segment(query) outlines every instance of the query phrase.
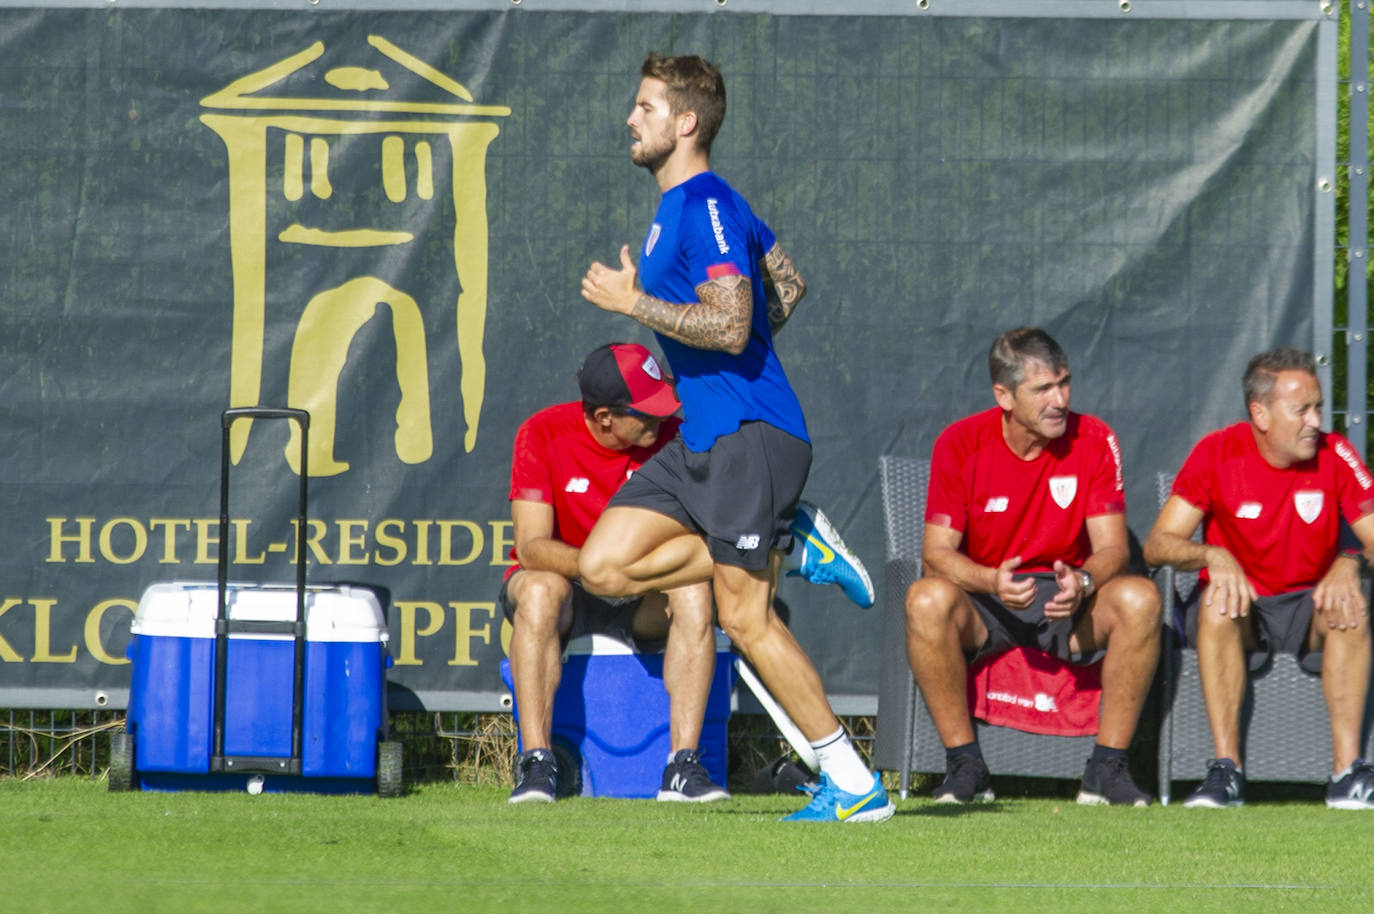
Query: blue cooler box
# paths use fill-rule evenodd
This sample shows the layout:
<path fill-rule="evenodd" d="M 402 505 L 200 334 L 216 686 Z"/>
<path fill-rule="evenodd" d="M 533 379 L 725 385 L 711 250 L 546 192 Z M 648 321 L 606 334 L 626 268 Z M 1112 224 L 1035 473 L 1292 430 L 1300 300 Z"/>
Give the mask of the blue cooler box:
<path fill-rule="evenodd" d="M 562 678 L 553 703 L 552 740 L 580 753 L 582 796 L 641 798 L 657 796 L 670 747 L 669 702 L 663 681 L 663 653 L 640 653 L 622 641 L 606 635 L 594 634 L 573 639 L 565 651 Z M 718 632 L 716 664 L 699 746 L 702 763 L 717 784 L 725 785 L 728 772 L 728 727 L 735 670 L 728 639 Z M 501 673 L 506 686 L 514 691 L 508 658 L 501 661 Z M 518 722 L 519 707 L 513 708 Z"/>
<path fill-rule="evenodd" d="M 219 591 L 214 583 L 165 582 L 147 588 L 136 611 L 127 655 L 133 663 L 126 729 L 133 737 L 135 777 L 144 789 L 243 788 L 250 774 L 210 775 L 215 671 L 215 623 Z M 265 774 L 264 790 L 288 789 L 294 785 L 309 790 L 372 790 L 379 739 L 384 727 L 388 632 L 381 605 L 372 590 L 348 586 L 307 587 L 301 758 L 301 777 Z M 225 756 L 291 757 L 294 642 L 290 635 L 234 632 L 226 645 Z M 290 586 L 229 584 L 228 614 L 234 620 L 291 621 L 296 618 L 296 590 Z"/>

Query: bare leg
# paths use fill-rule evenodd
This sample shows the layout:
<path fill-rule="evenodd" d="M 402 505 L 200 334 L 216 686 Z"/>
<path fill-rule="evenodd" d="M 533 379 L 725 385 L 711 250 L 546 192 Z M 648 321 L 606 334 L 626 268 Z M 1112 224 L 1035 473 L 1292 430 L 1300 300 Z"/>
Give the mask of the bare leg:
<path fill-rule="evenodd" d="M 513 575 L 507 591 L 515 606 L 509 657 L 516 704 L 519 709 L 519 728 L 523 749 L 551 748 L 551 725 L 554 696 L 560 681 L 562 668 L 560 634 L 568 630 L 572 620 L 571 582 L 554 572 L 520 570 Z"/>
<path fill-rule="evenodd" d="M 1231 758 L 1240 768 L 1244 766 L 1240 748 L 1240 715 L 1247 675 L 1245 652 L 1251 620 L 1247 617 L 1232 619 L 1207 606 L 1204 595 L 1198 618 L 1197 649 L 1202 692 L 1214 743 L 1215 758 Z"/>
<path fill-rule="evenodd" d="M 713 563 L 703 540 L 674 519 L 644 508 L 621 506 L 607 509 L 596 523 L 579 555 L 579 575 L 585 587 L 592 593 L 610 596 L 633 596 L 655 591 L 665 592 L 681 586 L 711 581 L 713 573 Z"/>
<path fill-rule="evenodd" d="M 1161 601 L 1155 585 L 1147 579 L 1135 576 L 1123 576 L 1107 582 L 1097 596 L 1089 615 L 1081 621 L 1070 642 L 1076 650 L 1092 650 L 1101 644 L 1106 650 L 1102 668 L 1103 689 L 1097 742 L 1102 746 L 1123 750 L 1129 747 L 1157 665 L 1160 647 Z"/>
<path fill-rule="evenodd" d="M 670 738 L 672 751 L 698 748 L 706 708 L 714 675 L 716 655 L 712 623 L 713 617 L 712 589 L 707 583 L 672 590 L 666 594 L 669 623 L 664 659 L 664 684 L 670 700 Z M 657 623 L 660 629 L 664 612 L 661 601 L 651 596 L 644 601 L 635 619 L 635 633 L 641 634 L 641 616 L 656 617 L 644 619 L 646 625 Z"/>
<path fill-rule="evenodd" d="M 820 677 L 810 659 L 773 609 L 774 582 L 781 554 L 774 551 L 769 569 L 753 572 L 738 567 L 718 565 L 715 572 L 715 592 L 721 626 L 757 671 L 764 684 L 808 740 L 817 741 L 833 734 L 840 726 L 826 698 Z"/>
<path fill-rule="evenodd" d="M 1361 754 L 1360 737 L 1370 675 L 1371 653 L 1370 629 L 1367 623 L 1348 629 L 1326 629 L 1314 613 L 1313 630 L 1319 642 L 1323 639 L 1322 684 L 1332 730 L 1333 774 L 1346 770 Z"/>
<path fill-rule="evenodd" d="M 988 632 L 964 591 L 943 577 L 927 577 L 916 582 L 909 588 L 906 598 L 907 657 L 944 747 L 951 748 L 974 742 L 975 736 L 967 701 L 967 663 L 964 652 L 975 650 L 986 641 Z"/>

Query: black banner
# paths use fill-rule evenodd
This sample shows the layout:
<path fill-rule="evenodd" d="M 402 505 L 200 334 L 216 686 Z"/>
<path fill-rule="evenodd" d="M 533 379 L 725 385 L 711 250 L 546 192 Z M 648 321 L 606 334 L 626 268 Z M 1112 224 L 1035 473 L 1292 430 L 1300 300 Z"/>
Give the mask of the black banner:
<path fill-rule="evenodd" d="M 1076 407 L 1112 422 L 1124 446 L 1133 530 L 1154 520 L 1153 472 L 1175 469 L 1198 434 L 1240 414 L 1239 371 L 1251 353 L 1279 342 L 1313 344 L 1316 25 L 1312 23 L 584 13 L 1 9 L 0 182 L 7 210 L 0 224 L 3 462 L 0 466 L 0 704 L 79 708 L 127 689 L 128 622 L 142 590 L 158 580 L 213 580 L 217 549 L 229 543 L 235 580 L 291 580 L 296 447 L 285 424 L 239 423 L 232 444 L 235 523 L 218 530 L 219 412 L 229 406 L 289 404 L 311 410 L 309 579 L 372 584 L 387 593 L 397 700 L 437 709 L 496 707 L 505 632 L 493 606 L 511 539 L 506 493 L 513 431 L 534 409 L 576 396 L 574 373 L 586 351 L 615 338 L 653 343 L 648 334 L 581 301 L 577 284 L 588 264 L 641 241 L 659 196 L 651 178 L 628 161 L 627 117 L 645 52 L 700 53 L 722 65 L 730 106 L 712 161 L 775 230 L 811 289 L 778 347 L 807 412 L 816 454 L 809 490 L 877 573 L 884 557 L 875 463 L 881 453 L 925 454 L 945 423 L 991 403 L 984 353 L 996 332 L 1021 323 L 1044 324 L 1070 352 Z M 855 611 L 838 590 L 786 581 L 781 594 L 840 711 L 872 711 L 880 614 Z"/>

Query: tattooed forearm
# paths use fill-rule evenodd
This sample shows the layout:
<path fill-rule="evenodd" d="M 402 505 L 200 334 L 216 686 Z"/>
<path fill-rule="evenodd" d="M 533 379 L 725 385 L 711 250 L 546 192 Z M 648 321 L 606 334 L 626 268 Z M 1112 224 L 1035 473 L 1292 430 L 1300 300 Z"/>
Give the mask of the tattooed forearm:
<path fill-rule="evenodd" d="M 721 350 L 737 354 L 743 350 L 749 339 L 753 303 L 749 280 L 739 274 L 711 280 L 695 288 L 700 301 L 686 304 L 670 303 L 642 293 L 631 311 L 631 317 L 643 325 L 687 345 L 702 349 Z"/>
<path fill-rule="evenodd" d="M 775 243 L 763 259 L 764 279 L 766 294 L 766 303 L 770 325 L 775 333 L 785 324 L 806 292 L 806 286 L 794 264 L 779 244 Z"/>

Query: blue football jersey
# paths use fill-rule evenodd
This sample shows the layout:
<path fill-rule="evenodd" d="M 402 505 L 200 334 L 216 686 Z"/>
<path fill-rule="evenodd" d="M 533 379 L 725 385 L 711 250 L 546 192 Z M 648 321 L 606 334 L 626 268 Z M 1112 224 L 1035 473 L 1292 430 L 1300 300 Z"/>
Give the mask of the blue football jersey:
<path fill-rule="evenodd" d="M 684 419 L 680 432 L 689 449 L 700 452 L 747 421 L 764 421 L 809 442 L 803 412 L 774 350 L 764 294 L 762 258 L 776 241 L 771 229 L 754 215 L 745 200 L 718 176 L 708 170 L 665 192 L 640 252 L 638 267 L 643 290 L 650 295 L 676 304 L 697 302 L 696 287 L 720 276 L 742 275 L 751 282 L 754 308 L 750 338 L 742 354 L 693 348 L 659 334 L 658 340 L 675 376 Z"/>

